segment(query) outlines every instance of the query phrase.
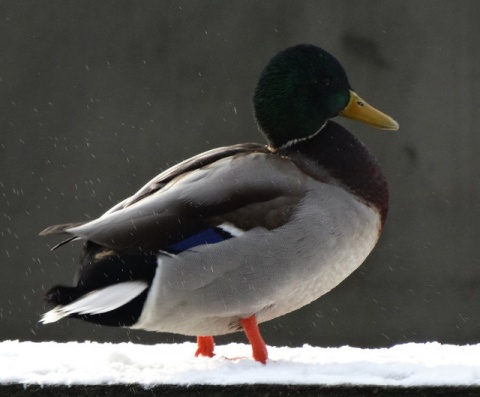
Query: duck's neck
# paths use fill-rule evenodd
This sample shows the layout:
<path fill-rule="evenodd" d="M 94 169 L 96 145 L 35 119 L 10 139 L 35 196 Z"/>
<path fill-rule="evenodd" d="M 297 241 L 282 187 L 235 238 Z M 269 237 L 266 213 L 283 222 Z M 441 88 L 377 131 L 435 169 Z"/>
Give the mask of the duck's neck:
<path fill-rule="evenodd" d="M 377 161 L 363 144 L 344 128 L 336 123 L 328 121 L 319 132 L 309 139 L 298 141 L 279 149 L 279 153 L 284 153 L 291 157 L 304 171 L 320 181 L 328 183 L 337 183 L 348 189 L 366 203 L 373 206 L 379 210 L 383 227 L 387 214 L 389 193 L 386 180 Z"/>

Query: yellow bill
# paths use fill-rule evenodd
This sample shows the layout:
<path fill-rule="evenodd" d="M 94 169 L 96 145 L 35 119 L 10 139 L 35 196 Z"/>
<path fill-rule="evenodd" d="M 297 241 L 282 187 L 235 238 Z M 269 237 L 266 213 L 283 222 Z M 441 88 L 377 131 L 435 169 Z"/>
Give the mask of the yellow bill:
<path fill-rule="evenodd" d="M 377 128 L 385 130 L 390 130 L 394 131 L 399 129 L 399 124 L 389 116 L 371 106 L 357 95 L 354 91 L 350 90 L 350 99 L 347 105 L 340 113 L 340 115 L 345 117 L 365 123 Z"/>

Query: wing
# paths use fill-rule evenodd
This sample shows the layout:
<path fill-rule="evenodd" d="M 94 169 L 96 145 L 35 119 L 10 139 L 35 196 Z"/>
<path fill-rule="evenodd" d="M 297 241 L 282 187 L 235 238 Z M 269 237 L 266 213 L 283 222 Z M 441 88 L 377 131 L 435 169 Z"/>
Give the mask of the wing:
<path fill-rule="evenodd" d="M 244 153 L 260 151 L 265 151 L 265 145 L 261 145 L 253 143 L 240 144 L 213 149 L 190 158 L 166 170 L 151 180 L 132 196 L 129 197 L 117 204 L 102 215 L 104 216 L 127 207 L 160 190 L 169 182 L 173 179 L 186 173 L 210 164 L 220 159 L 236 155 L 240 153 Z M 47 235 L 67 233 L 67 229 L 85 224 L 87 222 L 75 222 L 55 225 L 47 227 L 38 234 L 42 235 Z M 59 244 L 51 249 L 54 249 L 76 238 L 72 237 Z"/>
<path fill-rule="evenodd" d="M 140 250 L 144 252 L 156 252 L 160 251 L 179 252 L 199 244 L 216 242 L 259 226 L 271 230 L 283 225 L 287 221 L 305 193 L 305 176 L 289 159 L 270 152 L 260 145 L 250 146 L 237 145 L 223 150 L 214 150 L 193 158 L 159 175 L 136 194 L 113 208 L 98 219 L 81 225 L 51 227 L 42 233 L 49 234 L 62 232 L 85 239 L 115 250 Z"/>

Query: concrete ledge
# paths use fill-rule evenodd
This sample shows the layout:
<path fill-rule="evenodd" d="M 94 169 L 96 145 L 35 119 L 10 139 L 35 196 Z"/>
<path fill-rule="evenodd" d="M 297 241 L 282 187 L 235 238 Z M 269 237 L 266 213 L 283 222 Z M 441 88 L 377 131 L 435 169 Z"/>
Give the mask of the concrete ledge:
<path fill-rule="evenodd" d="M 195 396 L 226 397 L 247 396 L 251 397 L 296 396 L 307 397 L 311 396 L 322 397 L 369 397 L 373 396 L 378 397 L 417 396 L 425 397 L 436 396 L 458 397 L 462 396 L 480 396 L 480 387 L 390 387 L 368 386 L 352 386 L 348 385 L 340 386 L 304 385 L 266 385 L 266 384 L 223 386 L 197 385 L 188 386 L 164 385 L 147 388 L 141 385 L 99 385 L 47 386 L 10 384 L 0 385 L 0 395 L 12 397 L 24 397 L 33 395 L 37 397 L 91 396 L 114 397 L 130 396 L 141 397 L 149 397 L 159 395 L 163 397 L 178 396 L 186 397 Z"/>

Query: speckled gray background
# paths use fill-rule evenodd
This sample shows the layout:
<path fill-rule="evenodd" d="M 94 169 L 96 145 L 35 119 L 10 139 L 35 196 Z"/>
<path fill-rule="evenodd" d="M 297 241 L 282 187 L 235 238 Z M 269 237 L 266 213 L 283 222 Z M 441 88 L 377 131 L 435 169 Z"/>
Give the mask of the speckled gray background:
<path fill-rule="evenodd" d="M 269 58 L 282 48 L 302 42 L 314 43 L 334 53 L 344 65 L 354 88 L 366 100 L 393 116 L 401 124 L 400 132 L 383 132 L 343 119 L 339 120 L 366 143 L 382 163 L 391 188 L 391 209 L 382 240 L 363 266 L 332 292 L 305 308 L 261 326 L 268 345 L 385 346 L 411 341 L 438 341 L 446 343 L 474 343 L 480 341 L 480 155 L 479 117 L 480 113 L 480 1 L 455 1 L 349 0 L 309 1 L 7 1 L 0 1 L 0 340 L 78 340 L 156 342 L 185 340 L 177 336 L 104 328 L 72 320 L 45 326 L 36 323 L 45 309 L 42 299 L 43 291 L 54 283 L 70 283 L 79 255 L 79 243 L 51 253 L 48 248 L 59 240 L 37 237 L 37 233 L 50 224 L 83 220 L 97 216 L 170 165 L 209 148 L 241 142 L 263 140 L 253 120 L 250 100 L 257 76 Z M 220 338 L 220 342 L 245 340 L 241 333 Z"/>

